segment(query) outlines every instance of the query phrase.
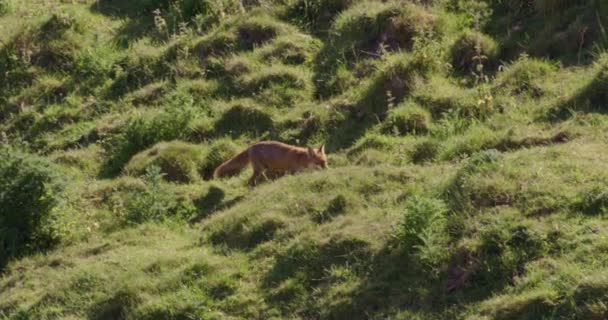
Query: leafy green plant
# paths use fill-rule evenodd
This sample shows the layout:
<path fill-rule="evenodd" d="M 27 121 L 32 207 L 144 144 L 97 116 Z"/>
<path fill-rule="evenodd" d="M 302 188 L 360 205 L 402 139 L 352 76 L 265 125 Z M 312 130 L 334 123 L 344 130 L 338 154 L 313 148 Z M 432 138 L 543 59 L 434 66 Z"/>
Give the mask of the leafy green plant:
<path fill-rule="evenodd" d="M 441 200 L 422 196 L 414 196 L 406 202 L 405 208 L 406 210 L 399 225 L 397 237 L 405 249 L 415 252 L 422 248 L 426 248 L 426 254 L 432 255 L 431 251 L 434 251 L 438 248 L 429 248 L 428 245 L 433 246 L 436 240 L 434 239 L 441 232 L 445 222 L 445 215 L 447 212 L 447 206 Z"/>
<path fill-rule="evenodd" d="M 194 215 L 196 208 L 191 202 L 181 201 L 174 196 L 163 184 L 163 175 L 159 167 L 155 166 L 150 166 L 143 177 L 145 183 L 145 187 L 143 191 L 139 191 L 132 195 L 126 205 L 126 221 L 133 223 L 141 223 L 147 221 L 162 221 L 170 217 L 175 217 L 187 219 Z"/>
<path fill-rule="evenodd" d="M 4 265 L 9 258 L 49 248 L 58 241 L 53 222 L 53 215 L 61 200 L 62 190 L 60 179 L 55 168 L 47 161 L 40 158 L 6 146 L 0 146 L 0 266 Z"/>

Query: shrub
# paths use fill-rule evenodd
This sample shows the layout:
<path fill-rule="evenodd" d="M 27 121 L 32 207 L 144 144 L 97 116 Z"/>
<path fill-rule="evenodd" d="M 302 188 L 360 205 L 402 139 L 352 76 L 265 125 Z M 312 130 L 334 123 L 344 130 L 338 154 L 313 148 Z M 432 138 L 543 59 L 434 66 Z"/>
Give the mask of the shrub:
<path fill-rule="evenodd" d="M 488 127 L 481 125 L 471 127 L 465 134 L 448 140 L 444 145 L 445 147 L 440 157 L 445 160 L 449 160 L 461 157 L 465 157 L 473 154 L 479 151 L 490 149 L 496 147 L 500 142 L 501 135 L 494 130 Z"/>
<path fill-rule="evenodd" d="M 389 110 L 387 118 L 384 124 L 384 130 L 387 132 L 391 132 L 399 134 L 405 134 L 410 133 L 419 134 L 423 134 L 427 132 L 431 123 L 431 117 L 429 112 L 425 109 L 414 103 L 404 103 L 395 108 L 396 109 Z"/>
<path fill-rule="evenodd" d="M 588 190 L 583 194 L 579 203 L 575 205 L 573 209 L 578 210 L 585 214 L 592 215 L 605 215 L 608 211 L 608 189 L 599 187 L 595 187 L 594 189 Z"/>
<path fill-rule="evenodd" d="M 188 183 L 186 182 L 193 182 L 200 179 L 197 170 L 198 164 L 203 160 L 203 150 L 198 146 L 179 141 L 174 141 L 170 142 L 162 142 L 145 151 L 134 156 L 125 167 L 126 173 L 130 175 L 140 175 L 144 173 L 152 166 L 158 166 L 163 174 L 163 176 L 167 181 Z"/>
<path fill-rule="evenodd" d="M 162 183 L 163 175 L 159 167 L 153 166 L 147 168 L 146 172 L 143 178 L 145 182 L 145 189 L 134 192 L 127 200 L 125 205 L 126 213 L 125 218 L 129 223 L 140 223 L 148 221 L 162 221 L 170 217 L 175 217 L 184 219 L 188 219 L 196 214 L 196 208 L 193 203 L 177 197 Z"/>
<path fill-rule="evenodd" d="M 378 134 L 369 134 L 359 140 L 347 153 L 349 157 L 358 156 L 367 150 L 380 150 L 383 154 L 392 149 L 395 138 L 389 136 Z"/>
<path fill-rule="evenodd" d="M 155 9 L 160 9 L 162 13 L 166 13 L 165 20 L 171 22 L 194 22 L 200 28 L 208 27 L 216 23 L 220 22 L 221 18 L 226 14 L 234 14 L 239 12 L 243 9 L 240 1 L 232 0 L 209 0 L 205 1 L 193 0 L 134 0 L 130 6 L 132 10 L 136 10 L 140 13 L 152 14 Z M 167 28 L 173 29 L 178 26 L 171 25 Z"/>
<path fill-rule="evenodd" d="M 324 210 L 313 212 L 312 220 L 319 224 L 324 223 L 330 221 L 339 215 L 344 214 L 346 210 L 349 205 L 349 200 L 343 194 L 338 194 L 337 196 L 330 200 L 327 206 Z"/>
<path fill-rule="evenodd" d="M 134 105 L 149 105 L 155 103 L 167 93 L 167 88 L 168 84 L 164 81 L 153 83 L 144 86 L 133 92 L 128 96 Z"/>
<path fill-rule="evenodd" d="M 481 71 L 476 69 L 479 64 L 481 64 L 485 67 L 494 66 L 497 62 L 499 52 L 499 48 L 495 41 L 490 37 L 484 34 L 477 32 L 467 32 L 460 37 L 453 46 L 451 52 L 453 66 L 458 70 L 462 72 Z"/>
<path fill-rule="evenodd" d="M 444 221 L 444 216 L 447 211 L 447 207 L 441 200 L 419 196 L 414 196 L 406 202 L 406 210 L 400 224 L 397 236 L 401 243 L 406 249 L 414 249 L 423 243 L 420 237 L 421 234 L 434 225 L 441 225 Z"/>
<path fill-rule="evenodd" d="M 595 66 L 595 72 L 591 81 L 576 94 L 571 101 L 574 107 L 585 110 L 605 110 L 605 103 L 608 99 L 608 55 L 604 55 Z"/>
<path fill-rule="evenodd" d="M 536 8 L 542 11 L 543 12 L 549 12 L 556 11 L 574 3 L 576 3 L 576 1 L 559 0 L 535 0 L 534 3 Z"/>
<path fill-rule="evenodd" d="M 49 248 L 58 240 L 56 230 L 53 225 L 53 212 L 61 200 L 61 184 L 56 169 L 46 160 L 27 154 L 9 147 L 0 146 L 0 266 L 4 265 L 9 258 L 35 251 Z"/>
<path fill-rule="evenodd" d="M 559 119 L 568 117 L 572 114 L 572 110 L 586 112 L 605 112 L 605 102 L 608 98 L 608 56 L 603 54 L 593 67 L 593 74 L 585 85 L 581 87 L 573 94 L 566 99 L 560 99 L 549 111 L 547 115 L 550 118 L 554 118 Z"/>
<path fill-rule="evenodd" d="M 77 54 L 82 51 L 84 43 L 83 31 L 85 31 L 83 19 L 72 12 L 66 11 L 57 11 L 44 24 L 33 26 L 29 25 L 4 45 L 0 51 L 0 72 L 4 77 L 11 75 L 7 81 L 14 82 L 13 75 L 22 80 L 31 80 L 35 78 L 27 68 L 36 66 L 42 69 L 64 72 L 74 71 L 74 61 Z"/>

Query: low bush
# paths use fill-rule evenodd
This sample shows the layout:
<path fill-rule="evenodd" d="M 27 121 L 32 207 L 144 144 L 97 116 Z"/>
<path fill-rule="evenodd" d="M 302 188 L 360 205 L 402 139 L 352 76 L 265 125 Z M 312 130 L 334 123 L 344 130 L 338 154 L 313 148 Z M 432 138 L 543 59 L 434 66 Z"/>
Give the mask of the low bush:
<path fill-rule="evenodd" d="M 430 232 L 441 232 L 445 222 L 445 215 L 447 212 L 447 207 L 441 200 L 419 196 L 414 196 L 406 202 L 405 212 L 397 233 L 397 237 L 402 245 L 408 250 L 415 251 L 422 245 L 424 245 L 424 239 L 420 236 L 425 234 L 429 235 Z"/>
<path fill-rule="evenodd" d="M 187 220 L 196 214 L 196 208 L 194 204 L 186 199 L 180 199 L 163 184 L 163 175 L 160 168 L 155 166 L 147 167 L 146 174 L 142 177 L 145 183 L 145 189 L 133 192 L 127 196 L 124 207 L 124 218 L 129 223 L 142 223 L 148 221 L 162 221 L 172 217 Z"/>
<path fill-rule="evenodd" d="M 53 224 L 54 211 L 60 203 L 62 195 L 61 181 L 56 169 L 50 162 L 9 147 L 0 146 L 0 269 L 10 258 L 32 252 L 47 249 L 57 242 L 58 236 Z"/>

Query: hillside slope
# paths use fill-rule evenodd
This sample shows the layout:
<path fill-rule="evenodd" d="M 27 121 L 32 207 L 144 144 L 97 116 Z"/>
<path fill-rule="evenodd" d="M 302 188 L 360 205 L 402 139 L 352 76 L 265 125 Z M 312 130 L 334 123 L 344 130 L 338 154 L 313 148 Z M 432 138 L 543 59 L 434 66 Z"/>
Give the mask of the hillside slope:
<path fill-rule="evenodd" d="M 608 5 L 605 1 L 527 0 L 361 0 L 132 0 L 32 1 L 0 0 L 0 319 L 599 319 L 608 318 L 608 84 Z M 210 179 L 216 166 L 262 138 L 315 147 L 326 143 L 330 168 L 279 178 L 250 189 L 246 184 L 250 169 L 231 179 Z"/>

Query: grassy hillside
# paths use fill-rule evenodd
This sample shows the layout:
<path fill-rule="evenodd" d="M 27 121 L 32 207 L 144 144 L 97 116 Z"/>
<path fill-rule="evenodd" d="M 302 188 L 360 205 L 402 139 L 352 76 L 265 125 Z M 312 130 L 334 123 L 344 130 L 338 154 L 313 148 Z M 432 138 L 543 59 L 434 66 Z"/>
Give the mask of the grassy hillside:
<path fill-rule="evenodd" d="M 130 0 L 0 0 L 0 319 L 608 319 L 608 30 L 608 5 L 605 1 L 527 0 Z M 210 179 L 216 166 L 262 138 L 315 147 L 326 143 L 330 169 L 287 176 L 251 188 L 246 185 L 251 169 L 231 179 Z"/>

